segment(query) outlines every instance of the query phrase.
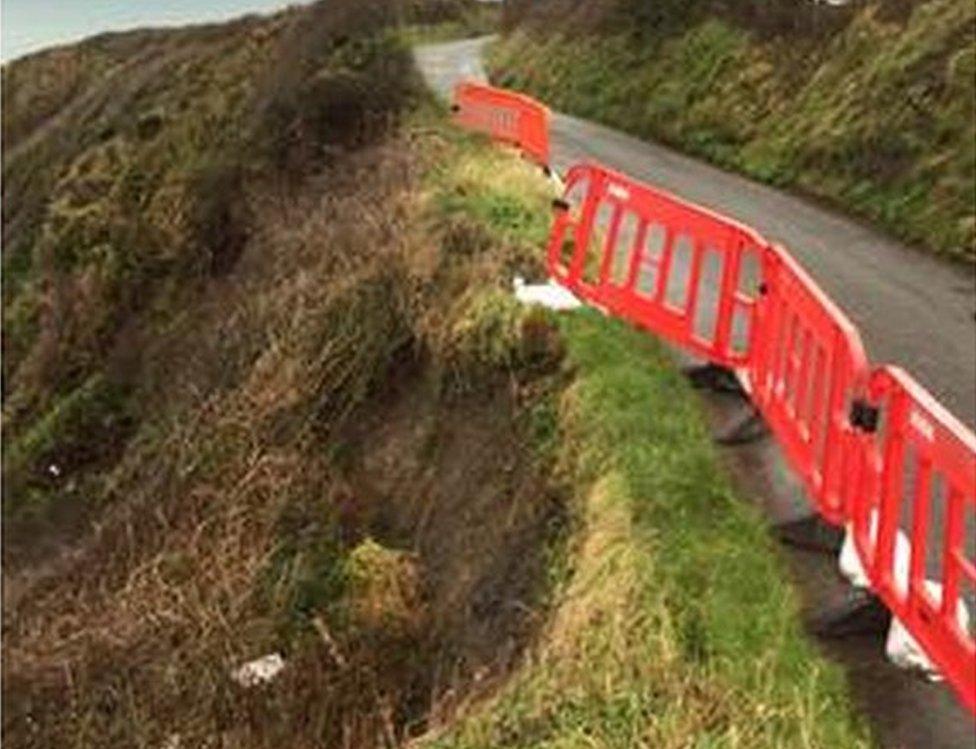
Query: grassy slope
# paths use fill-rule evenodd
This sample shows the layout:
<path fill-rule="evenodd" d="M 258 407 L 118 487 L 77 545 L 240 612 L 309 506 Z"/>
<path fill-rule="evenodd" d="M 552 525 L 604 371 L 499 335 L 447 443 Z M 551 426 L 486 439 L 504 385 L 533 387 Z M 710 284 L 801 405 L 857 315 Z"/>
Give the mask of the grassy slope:
<path fill-rule="evenodd" d="M 976 67 L 976 10 L 969 0 L 931 0 L 914 4 L 906 19 L 890 19 L 870 5 L 834 34 L 810 37 L 795 33 L 759 34 L 745 22 L 713 17 L 674 26 L 662 33 L 649 24 L 636 33 L 610 24 L 597 33 L 570 18 L 545 34 L 536 27 L 509 35 L 491 52 L 490 65 L 495 81 L 534 93 L 552 106 L 612 124 L 639 135 L 662 141 L 773 184 L 796 187 L 870 219 L 911 242 L 961 259 L 976 260 Z"/>
<path fill-rule="evenodd" d="M 4 126 L 17 136 L 4 150 L 3 357 L 5 518 L 47 515 L 56 496 L 80 505 L 102 490 L 87 486 L 89 475 L 113 464 L 142 421 L 153 415 L 158 373 L 166 364 L 151 344 L 176 337 L 192 308 L 233 270 L 256 227 L 253 221 L 254 197 L 295 182 L 340 154 L 378 137 L 403 106 L 412 83 L 408 52 L 383 25 L 386 9 L 377 3 L 285 12 L 269 19 L 245 19 L 228 25 L 108 36 L 19 60 L 4 68 L 4 87 L 13 93 L 4 109 Z M 79 71 L 70 86 L 61 86 L 56 71 L 71 59 Z M 36 115 L 37 99 L 60 104 L 43 118 Z M 97 429 L 102 437 L 95 445 L 85 435 Z"/>
<path fill-rule="evenodd" d="M 561 325 L 574 382 L 546 416 L 564 481 L 576 489 L 576 525 L 567 551 L 553 565 L 552 615 L 531 658 L 487 708 L 476 709 L 432 744 L 441 747 L 685 746 L 822 747 L 866 745 L 864 727 L 854 718 L 841 673 L 821 659 L 801 631 L 794 594 L 760 517 L 736 495 L 717 463 L 698 401 L 661 348 L 646 336 L 589 311 L 565 316 Z M 475 215 L 493 215 L 497 233 L 520 231 L 515 208 L 498 211 L 495 205 L 522 203 L 519 187 L 505 180 L 492 155 L 479 156 L 469 211 Z M 524 229 L 535 241 L 540 226 L 533 220 Z"/>
<path fill-rule="evenodd" d="M 332 134 L 345 132 L 329 112 L 350 112 L 341 93 L 396 41 L 381 37 L 308 64 L 300 52 L 297 79 L 286 75 L 270 121 L 299 136 L 260 164 L 313 163 L 310 173 L 248 182 L 249 190 L 228 195 L 250 209 L 239 255 L 218 273 L 165 274 L 150 309 L 119 307 L 127 333 L 105 353 L 86 338 L 66 338 L 67 352 L 90 361 L 82 384 L 37 394 L 18 366 L 9 387 L 47 405 L 22 411 L 7 450 L 50 508 L 90 505 L 92 518 L 33 562 L 4 565 L 4 740 L 12 745 L 159 746 L 176 736 L 190 744 L 216 740 L 238 746 L 313 746 L 346 740 L 365 747 L 412 735 L 425 721 L 450 727 L 457 703 L 496 688 L 497 680 L 450 683 L 426 682 L 424 632 L 403 637 L 400 628 L 427 621 L 415 607 L 416 555 L 392 544 L 346 537 L 358 499 L 344 478 L 351 455 L 343 430 L 366 420 L 372 402 L 409 362 L 424 366 L 421 424 L 450 417 L 452 407 L 498 384 L 517 401 L 512 428 L 545 471 L 556 460 L 560 486 L 576 490 L 571 537 L 548 547 L 549 599 L 518 601 L 543 629 L 521 669 L 490 703 L 478 702 L 441 742 L 465 745 L 686 745 L 694 739 L 719 745 L 853 746 L 863 739 L 837 672 L 813 653 L 798 629 L 795 602 L 758 517 L 736 499 L 719 471 L 693 395 L 652 342 L 590 313 L 568 318 L 560 325 L 567 366 L 554 374 L 538 367 L 552 357 L 552 317 L 518 307 L 507 292 L 513 274 L 538 278 L 550 196 L 547 184 L 521 161 L 446 126 L 442 113 L 418 112 L 407 123 L 338 149 Z M 96 230 L 114 214 L 98 211 L 122 177 L 156 164 L 166 179 L 126 183 L 135 200 L 160 200 L 159 184 L 191 209 L 200 193 L 184 190 L 196 162 L 215 155 L 181 147 L 184 131 L 157 131 L 141 151 L 136 120 L 111 137 L 130 155 L 121 169 L 95 159 L 102 179 L 76 187 Z M 184 51 L 200 56 L 190 104 L 233 78 L 244 92 L 264 59 L 251 48 L 277 37 L 245 25 L 242 36 Z M 82 261 L 57 270 L 28 264 L 12 302 L 110 270 L 126 245 L 77 243 Z M 253 692 L 238 690 L 227 678 L 231 666 L 275 649 L 285 653 L 290 667 L 273 687 Z M 61 461 L 68 448 L 104 433 L 115 416 L 126 420 L 116 452 Z M 172 243 L 189 268 L 209 267 L 216 232 Z M 37 547 L 52 529 L 4 524 L 5 541 Z M 155 247 L 156 230 L 143 224 L 127 233 Z M 206 113 L 223 128 L 245 108 Z M 50 456 L 61 462 L 62 475 L 38 477 Z M 458 581 L 483 570 L 476 566 L 447 576 Z M 307 100 L 327 103 L 320 111 L 297 106 Z M 129 288 L 123 272 L 107 288 Z M 512 506 L 505 523 L 532 507 Z M 103 309 L 106 298 L 92 295 L 91 310 Z M 161 36 L 164 58 L 176 37 Z M 218 53 L 230 68 L 212 66 Z M 466 450 L 475 463 L 486 452 Z"/>
<path fill-rule="evenodd" d="M 405 423 L 427 459 L 438 456 L 453 404 L 477 413 L 481 389 L 512 394 L 513 425 L 499 407 L 493 441 L 512 447 L 528 427 L 521 413 L 536 397 L 517 374 L 545 360 L 548 325 L 501 293 L 513 273 L 538 273 L 536 250 L 518 230 L 534 217 L 541 242 L 549 194 L 518 162 L 500 158 L 489 165 L 507 185 L 522 185 L 519 202 L 505 196 L 471 207 L 471 185 L 483 167 L 463 155 L 483 148 L 427 115 L 404 127 L 395 110 L 383 110 L 383 132 L 360 140 L 362 122 L 341 120 L 359 110 L 339 96 L 357 73 L 296 51 L 302 75 L 284 80 L 273 108 L 309 170 L 258 174 L 247 192 L 227 196 L 249 207 L 248 231 L 236 261 L 216 276 L 192 276 L 189 289 L 162 288 L 156 315 L 128 319 L 138 334 L 124 338 L 137 407 L 116 454 L 65 462 L 66 447 L 104 434 L 106 408 L 96 388 L 56 400 L 52 414 L 21 428 L 4 468 L 5 489 L 13 467 L 43 492 L 44 521 L 27 527 L 5 521 L 3 737 L 11 746 L 161 746 L 175 736 L 191 744 L 215 740 L 236 746 L 374 746 L 416 730 L 428 705 L 443 696 L 440 675 L 475 667 L 462 659 L 441 665 L 466 634 L 448 614 L 479 610 L 463 596 L 444 612 L 426 612 L 409 591 L 424 558 L 388 539 L 363 538 L 364 514 L 393 515 L 430 498 L 423 483 L 399 486 L 396 507 L 384 507 L 366 486 L 349 486 L 347 462 L 361 460 L 344 433 L 365 419 L 372 405 L 405 370 L 418 369 L 418 412 Z M 227 678 L 231 668 L 262 653 L 284 651 L 290 667 L 273 689 L 247 694 Z M 433 568 L 451 584 L 443 595 L 475 595 L 508 538 L 490 553 Z M 368 36 L 341 45 L 366 71 L 380 48 L 386 77 L 372 85 L 378 95 L 398 79 L 399 40 Z M 520 502 L 493 528 L 523 530 L 521 519 L 549 501 L 543 491 L 536 502 Z M 82 505 L 89 517 L 62 534 L 61 512 Z M 106 168 L 105 181 L 84 196 L 100 201 L 120 175 Z M 4 509 L 20 520 L 25 497 L 7 490 Z M 484 223 L 503 221 L 513 226 L 509 239 L 497 242 Z M 86 258 L 96 272 L 112 266 L 110 252 Z M 98 355 L 90 344 L 72 340 L 72 353 Z M 184 162 L 159 159 L 179 179 Z M 461 460 L 481 460 L 487 451 L 467 448 Z M 54 477 L 39 458 L 56 460 L 62 472 Z M 310 46 L 331 51 L 329 31 Z M 463 464 L 446 466 L 447 477 L 467 474 Z M 180 244 L 189 259 L 209 248 Z M 502 492 L 489 510 L 521 496 Z M 310 77 L 316 89 L 297 106 Z M 447 544 L 466 530 L 437 534 Z M 365 433 L 367 446 L 382 441 L 382 434 Z M 25 390 L 33 383 L 19 376 L 14 386 Z M 105 214 L 88 213 L 96 228 Z M 243 68 L 241 85 L 257 70 Z M 444 514 L 433 507 L 423 522 Z M 521 553 L 530 566 L 535 548 Z"/>

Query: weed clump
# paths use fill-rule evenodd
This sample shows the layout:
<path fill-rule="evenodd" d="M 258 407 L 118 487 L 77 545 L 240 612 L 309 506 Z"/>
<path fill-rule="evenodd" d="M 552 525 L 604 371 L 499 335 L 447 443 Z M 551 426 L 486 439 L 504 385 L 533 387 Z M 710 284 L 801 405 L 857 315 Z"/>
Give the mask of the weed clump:
<path fill-rule="evenodd" d="M 188 201 L 191 207 L 190 232 L 198 248 L 195 261 L 201 265 L 202 274 L 218 277 L 230 273 L 240 256 L 248 240 L 251 219 L 249 207 L 244 193 L 245 167 L 238 158 L 224 154 L 206 160 L 189 174 Z"/>
<path fill-rule="evenodd" d="M 417 633 L 417 628 L 422 618 L 422 600 L 421 575 L 416 557 L 408 552 L 388 548 L 367 537 L 350 551 L 345 563 L 348 583 L 345 607 L 351 629 L 359 633 L 378 632 L 392 633 L 400 636 Z"/>
<path fill-rule="evenodd" d="M 51 493 L 80 467 L 96 465 L 103 467 L 120 454 L 122 446 L 135 425 L 130 391 L 123 385 L 96 374 L 62 398 L 34 425 L 6 448 L 4 459 L 5 490 L 21 498 L 19 504 L 4 503 L 4 514 L 13 513 L 43 515 L 51 498 Z"/>
<path fill-rule="evenodd" d="M 480 373 L 501 371 L 531 376 L 555 372 L 563 356 L 562 342 L 552 314 L 540 307 L 528 307 L 515 300 L 510 292 L 490 290 L 475 292 L 461 301 L 444 343 L 445 359 L 456 383 L 477 381 Z"/>

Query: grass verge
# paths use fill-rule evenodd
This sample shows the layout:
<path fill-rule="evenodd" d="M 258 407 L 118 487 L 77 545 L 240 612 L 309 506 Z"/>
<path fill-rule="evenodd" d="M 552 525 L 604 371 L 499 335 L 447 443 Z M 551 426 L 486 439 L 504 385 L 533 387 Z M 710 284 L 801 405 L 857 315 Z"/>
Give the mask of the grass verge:
<path fill-rule="evenodd" d="M 530 746 L 767 747 L 867 746 L 866 729 L 854 714 L 840 669 L 825 662 L 801 631 L 795 595 L 758 514 L 735 493 L 719 467 L 695 396 L 660 347 L 646 336 L 588 311 L 566 316 L 561 327 L 575 379 L 559 405 L 560 463 L 566 480 L 578 488 L 575 529 L 551 620 L 534 656 L 488 709 L 475 710 L 432 745 L 439 747 Z"/>
<path fill-rule="evenodd" d="M 718 464 L 697 398 L 663 350 L 649 337 L 591 311 L 563 315 L 560 328 L 571 385 L 536 413 L 547 426 L 562 481 L 575 489 L 573 532 L 565 550 L 552 558 L 551 616 L 535 648 L 511 681 L 486 705 L 474 705 L 460 721 L 429 741 L 435 747 L 566 747 L 570 746 L 729 747 L 852 747 L 868 745 L 866 728 L 854 713 L 841 670 L 823 660 L 801 630 L 796 595 L 759 514 L 736 493 Z M 497 217 L 486 224 L 500 240 L 520 233 L 540 247 L 535 224 L 520 229 L 518 205 L 525 205 L 523 188 L 497 176 L 497 154 L 468 154 L 455 168 L 468 175 L 462 209 L 471 218 Z M 500 203 L 510 207 L 502 213 L 489 209 Z M 442 210 L 458 209 L 453 199 Z"/>
<path fill-rule="evenodd" d="M 499 4 L 479 2 L 475 0 L 420 0 L 407 7 L 405 23 L 400 31 L 406 44 L 429 44 L 467 38 L 494 33 L 499 27 L 501 19 L 501 8 Z"/>

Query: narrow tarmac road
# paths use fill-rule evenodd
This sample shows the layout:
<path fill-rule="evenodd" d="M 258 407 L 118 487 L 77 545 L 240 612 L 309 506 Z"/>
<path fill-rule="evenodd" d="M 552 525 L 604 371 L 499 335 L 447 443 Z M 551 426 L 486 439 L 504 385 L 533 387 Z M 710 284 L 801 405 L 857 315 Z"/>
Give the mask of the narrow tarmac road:
<path fill-rule="evenodd" d="M 869 357 L 876 363 L 890 362 L 906 368 L 967 425 L 976 426 L 976 270 L 954 265 L 908 247 L 851 218 L 840 216 L 805 200 L 724 171 L 661 146 L 636 139 L 612 129 L 563 114 L 553 113 L 551 139 L 554 168 L 562 174 L 572 164 L 589 158 L 751 225 L 771 240 L 785 244 L 861 330 Z M 892 749 L 976 747 L 976 723 L 944 684 L 933 684 L 885 662 L 883 631 L 842 639 L 819 639 L 824 650 L 845 667 L 856 700 L 870 720 L 879 744 Z M 773 523 L 789 522 L 809 513 L 809 502 L 774 441 L 769 439 L 723 452 L 723 457 L 744 495 L 752 497 Z M 803 598 L 805 619 L 812 621 L 841 604 L 850 589 L 837 573 L 836 559 L 830 555 L 793 550 L 785 553 Z M 420 47 L 415 50 L 416 60 L 430 87 L 447 99 L 455 83 L 464 78 L 484 79 L 480 56 L 489 37 Z M 725 395 L 704 398 L 713 428 L 720 432 L 743 416 L 742 403 Z M 976 544 L 976 532 L 967 536 Z"/>
<path fill-rule="evenodd" d="M 808 201 L 717 168 L 656 144 L 641 141 L 613 129 L 563 114 L 553 113 L 551 137 L 554 167 L 562 174 L 571 163 L 592 159 L 753 226 L 770 240 L 785 244 L 860 329 L 871 362 L 899 364 L 919 379 L 944 405 L 971 428 L 976 427 L 976 271 L 934 257 L 904 245 L 853 219 L 835 214 Z M 491 37 L 420 47 L 415 56 L 430 85 L 441 95 L 448 95 L 455 82 L 465 77 L 484 78 L 480 53 Z"/>

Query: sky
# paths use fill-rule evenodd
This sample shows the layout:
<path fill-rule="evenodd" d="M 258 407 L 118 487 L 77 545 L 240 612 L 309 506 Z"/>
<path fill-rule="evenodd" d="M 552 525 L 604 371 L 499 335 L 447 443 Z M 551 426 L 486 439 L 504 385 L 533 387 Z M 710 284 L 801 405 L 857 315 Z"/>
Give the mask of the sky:
<path fill-rule="evenodd" d="M 177 25 L 221 20 L 253 12 L 269 12 L 303 0 L 0 0 L 0 59 L 7 61 L 27 53 L 50 46 L 74 41 L 102 32 L 149 26 Z"/>

